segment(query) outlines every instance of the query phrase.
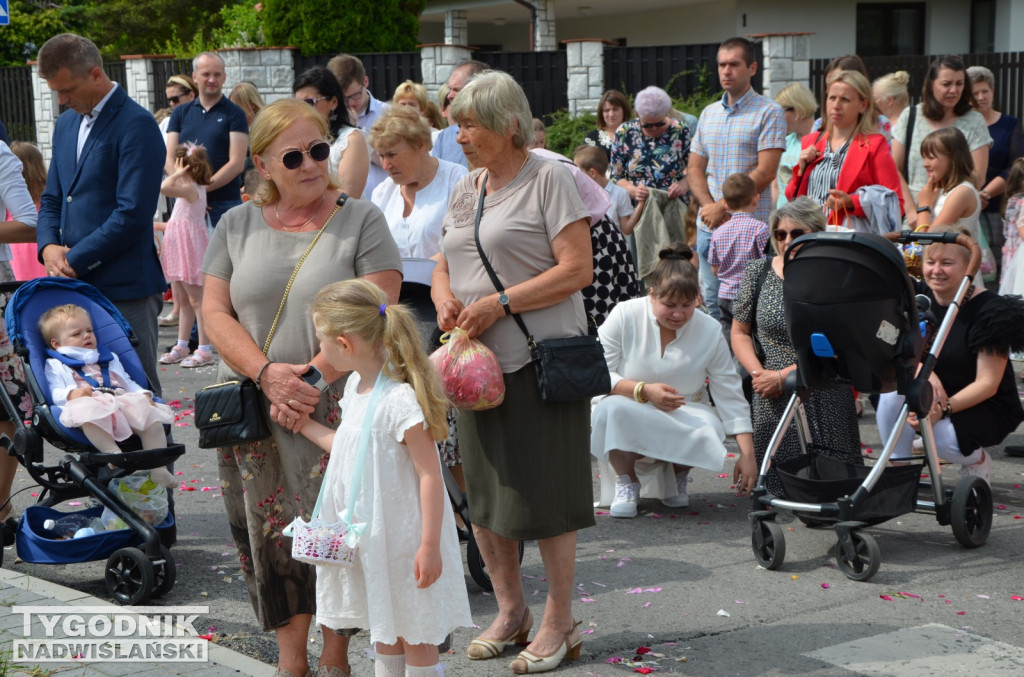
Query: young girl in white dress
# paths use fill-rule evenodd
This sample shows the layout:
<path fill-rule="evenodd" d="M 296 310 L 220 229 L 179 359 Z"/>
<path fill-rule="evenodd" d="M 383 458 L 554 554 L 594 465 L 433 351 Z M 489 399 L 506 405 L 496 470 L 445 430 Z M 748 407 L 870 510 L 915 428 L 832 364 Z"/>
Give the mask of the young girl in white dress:
<path fill-rule="evenodd" d="M 438 645 L 458 626 L 472 626 L 459 545 L 452 512 L 448 508 L 435 441 L 447 437 L 447 400 L 425 353 L 412 314 L 402 306 L 388 306 L 384 292 L 366 280 L 353 279 L 328 285 L 314 298 L 312 313 L 322 355 L 338 371 L 351 371 L 341 403 L 342 419 L 337 431 L 308 420 L 300 432 L 332 454 L 325 472 L 320 517 L 327 523 L 337 522 L 346 507 L 364 415 L 379 374 L 381 392 L 372 420 L 370 439 L 352 520 L 368 525 L 359 538 L 357 561 L 350 567 L 322 566 L 317 569 L 317 621 L 326 629 L 368 628 L 376 649 L 375 670 L 376 677 L 415 677 L 438 674 Z"/>
<path fill-rule="evenodd" d="M 1018 158 L 1013 164 L 1007 179 L 1005 191 L 1007 198 L 1004 207 L 1004 231 L 1005 241 L 1003 246 L 1002 273 L 999 290 L 999 295 L 1024 295 L 1024 249 L 1021 245 L 1024 237 L 1024 158 Z"/>
<path fill-rule="evenodd" d="M 167 222 L 161 252 L 161 261 L 166 279 L 171 282 L 179 307 L 178 335 L 176 345 L 159 359 L 160 364 L 179 364 L 187 368 L 206 366 L 214 362 L 211 346 L 205 332 L 201 311 L 203 291 L 202 284 L 202 262 L 209 244 L 209 236 L 206 228 L 207 190 L 212 174 L 205 149 L 201 146 L 186 142 L 175 149 L 175 171 L 162 182 L 161 194 L 176 199 L 170 218 Z M 188 351 L 189 336 L 194 322 L 198 327 L 198 347 L 191 356 Z"/>
<path fill-rule="evenodd" d="M 39 320 L 39 329 L 52 357 L 46 360 L 45 373 L 53 404 L 61 408 L 60 423 L 68 427 L 79 427 L 92 444 L 102 453 L 122 453 L 117 442 L 125 440 L 134 433 L 139 435 L 144 450 L 167 447 L 163 425 L 173 423 L 173 413 L 167 405 L 154 403 L 151 392 L 132 380 L 126 372 L 117 355 L 98 345 L 88 310 L 73 304 L 65 304 L 46 311 Z M 150 471 L 152 480 L 165 486 L 175 486 L 176 482 L 166 468 L 157 468 Z M 109 356 L 107 375 L 103 374 L 103 361 Z"/>
<path fill-rule="evenodd" d="M 592 412 L 591 454 L 612 467 L 614 473 L 602 472 L 601 504 L 609 504 L 612 517 L 635 518 L 641 486 L 636 463 L 643 458 L 660 462 L 643 495 L 660 498 L 668 507 L 685 507 L 689 503 L 687 487 L 691 467 L 721 472 L 726 455 L 724 436 L 734 434 L 740 453 L 732 475 L 742 492 L 750 492 L 757 477 L 750 411 L 718 321 L 698 309 L 701 303 L 697 274 L 690 262 L 692 250 L 680 241 L 659 252 L 660 261 L 651 276 L 650 295 L 617 304 L 599 330 L 612 381 L 611 393 L 597 403 Z M 603 478 L 617 475 L 612 499 L 610 483 Z M 706 380 L 715 404 L 711 407 Z"/>

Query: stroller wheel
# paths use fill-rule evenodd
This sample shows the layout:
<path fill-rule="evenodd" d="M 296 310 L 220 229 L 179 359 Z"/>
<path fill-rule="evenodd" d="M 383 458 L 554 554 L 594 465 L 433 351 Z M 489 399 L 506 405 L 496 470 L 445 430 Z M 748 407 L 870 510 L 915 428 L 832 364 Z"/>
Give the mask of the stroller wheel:
<path fill-rule="evenodd" d="M 152 563 L 142 550 L 132 547 L 118 549 L 107 560 L 105 580 L 109 593 L 122 605 L 137 605 L 150 595 L 154 586 L 154 568 Z"/>
<path fill-rule="evenodd" d="M 978 548 L 986 542 L 992 524 L 992 497 L 990 485 L 983 479 L 975 476 L 968 476 L 960 479 L 954 490 L 951 502 L 951 526 L 956 540 L 966 548 Z"/>
<path fill-rule="evenodd" d="M 780 567 L 784 562 L 786 550 L 784 533 L 781 527 L 772 520 L 758 520 L 754 522 L 751 540 L 754 556 L 758 563 L 766 569 L 772 570 Z"/>
<path fill-rule="evenodd" d="M 154 586 L 150 596 L 152 598 L 159 598 L 163 596 L 173 588 L 176 578 L 176 565 L 173 556 L 166 546 L 161 545 L 160 549 L 162 562 L 158 563 L 154 563 Z"/>
<path fill-rule="evenodd" d="M 839 568 L 847 578 L 857 581 L 868 581 L 877 571 L 881 562 L 881 552 L 876 540 L 869 534 L 851 531 L 849 535 L 853 548 L 853 556 L 849 558 L 841 542 L 836 544 L 836 560 Z"/>
<path fill-rule="evenodd" d="M 493 584 L 487 571 L 486 566 L 472 530 L 473 529 L 469 529 L 469 536 L 467 544 L 467 563 L 472 579 L 483 589 L 489 592 L 493 592 Z M 519 541 L 518 548 L 519 563 L 522 563 L 525 547 L 524 541 Z"/>

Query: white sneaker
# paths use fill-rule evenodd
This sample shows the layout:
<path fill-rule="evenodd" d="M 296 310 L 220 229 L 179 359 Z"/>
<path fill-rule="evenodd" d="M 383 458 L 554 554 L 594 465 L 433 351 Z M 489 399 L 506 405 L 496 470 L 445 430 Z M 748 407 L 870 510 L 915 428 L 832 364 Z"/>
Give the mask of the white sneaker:
<path fill-rule="evenodd" d="M 679 473 L 675 474 L 677 490 L 677 495 L 672 497 L 661 500 L 663 504 L 669 507 L 680 508 L 689 506 L 688 491 L 688 483 L 693 482 L 688 471 L 685 473 Z"/>
<path fill-rule="evenodd" d="M 640 482 L 633 482 L 617 480 L 615 490 L 615 498 L 610 506 L 610 513 L 612 517 L 621 518 L 634 518 L 637 514 L 637 507 L 640 488 Z"/>
<path fill-rule="evenodd" d="M 971 476 L 975 476 L 983 478 L 986 482 L 990 484 L 989 480 L 991 465 L 991 459 L 987 451 L 984 451 L 982 460 L 972 465 L 961 465 L 960 477 Z"/>

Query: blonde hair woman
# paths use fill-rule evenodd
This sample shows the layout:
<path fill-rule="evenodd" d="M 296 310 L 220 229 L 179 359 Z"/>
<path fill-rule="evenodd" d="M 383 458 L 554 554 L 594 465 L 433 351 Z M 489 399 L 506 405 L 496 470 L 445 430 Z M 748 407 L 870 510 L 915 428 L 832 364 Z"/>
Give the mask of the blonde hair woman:
<path fill-rule="evenodd" d="M 906 71 L 899 71 L 879 77 L 875 80 L 872 87 L 874 99 L 878 111 L 892 122 L 896 121 L 909 104 L 909 92 L 908 88 L 910 77 Z"/>
<path fill-rule="evenodd" d="M 799 161 L 802 138 L 811 132 L 815 119 L 817 103 L 812 92 L 802 83 L 792 83 L 783 89 L 774 99 L 783 108 L 787 125 L 786 149 L 781 156 L 776 180 L 772 188 L 773 203 L 778 207 L 786 203 L 785 190 Z"/>

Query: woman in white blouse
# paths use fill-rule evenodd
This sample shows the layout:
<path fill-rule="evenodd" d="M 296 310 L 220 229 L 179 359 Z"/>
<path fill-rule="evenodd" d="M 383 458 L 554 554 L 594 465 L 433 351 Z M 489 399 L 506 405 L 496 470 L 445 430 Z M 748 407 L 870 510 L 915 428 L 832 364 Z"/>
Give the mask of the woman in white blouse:
<path fill-rule="evenodd" d="M 456 182 L 467 173 L 466 167 L 429 156 L 432 148 L 430 127 L 414 109 L 404 106 L 394 106 L 377 120 L 371 131 L 371 144 L 381 157 L 381 165 L 390 177 L 375 188 L 371 199 L 383 212 L 403 258 L 433 258 L 438 254 L 442 222 L 448 206 L 449 197 Z"/>
<path fill-rule="evenodd" d="M 606 460 L 616 475 L 615 498 L 609 503 L 612 517 L 635 517 L 641 487 L 636 471 L 637 461 L 644 457 L 672 464 L 675 481 L 653 482 L 644 492 L 671 507 L 688 506 L 687 486 L 692 466 L 720 472 L 726 456 L 725 435 L 735 435 L 740 454 L 733 471 L 734 481 L 745 494 L 752 490 L 757 477 L 749 407 L 743 395 L 741 382 L 718 324 L 711 316 L 697 310 L 701 303 L 697 273 L 689 261 L 694 252 L 685 244 L 676 243 L 658 253 L 661 260 L 652 276 L 650 296 L 619 303 L 599 330 L 612 379 L 611 393 L 598 402 L 592 413 L 591 453 L 600 460 Z M 706 380 L 715 403 L 711 406 Z"/>

